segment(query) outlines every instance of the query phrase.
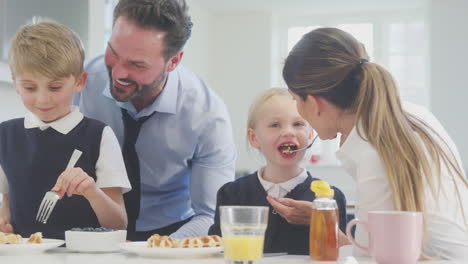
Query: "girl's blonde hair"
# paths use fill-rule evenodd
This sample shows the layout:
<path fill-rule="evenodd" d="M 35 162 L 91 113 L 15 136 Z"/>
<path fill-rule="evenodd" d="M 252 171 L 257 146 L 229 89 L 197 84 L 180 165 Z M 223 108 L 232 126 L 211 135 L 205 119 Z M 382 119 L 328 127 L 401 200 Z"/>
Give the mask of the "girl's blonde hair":
<path fill-rule="evenodd" d="M 267 101 L 276 96 L 285 96 L 293 100 L 292 96 L 289 93 L 287 89 L 283 88 L 271 88 L 266 90 L 257 96 L 251 105 L 249 109 L 247 125 L 247 129 L 248 128 L 254 129 L 257 123 L 258 119 L 259 118 L 258 113 L 260 109 Z"/>
<path fill-rule="evenodd" d="M 433 195 L 437 199 L 441 178 L 441 161 L 447 167 L 452 174 L 457 174 L 467 188 L 468 185 L 461 168 L 454 155 L 439 135 L 421 120 L 403 110 L 395 81 L 392 77 L 384 68 L 377 64 L 368 62 L 368 56 L 363 45 L 348 33 L 335 28 L 321 28 L 310 32 L 301 39 L 291 51 L 286 60 L 283 71 L 283 76 L 290 90 L 305 100 L 308 95 L 320 96 L 342 109 L 356 113 L 357 127 L 357 134 L 376 148 L 386 171 L 393 196 L 393 204 L 396 210 L 425 212 L 424 185 L 428 184 Z"/>
<path fill-rule="evenodd" d="M 59 78 L 68 77 L 71 75 L 78 79 L 83 70 L 83 65 L 85 56 L 83 47 L 78 35 L 65 25 L 49 20 L 38 21 L 22 26 L 12 39 L 9 54 L 9 62 L 10 68 L 14 77 L 23 73 L 38 73 L 51 78 Z"/>

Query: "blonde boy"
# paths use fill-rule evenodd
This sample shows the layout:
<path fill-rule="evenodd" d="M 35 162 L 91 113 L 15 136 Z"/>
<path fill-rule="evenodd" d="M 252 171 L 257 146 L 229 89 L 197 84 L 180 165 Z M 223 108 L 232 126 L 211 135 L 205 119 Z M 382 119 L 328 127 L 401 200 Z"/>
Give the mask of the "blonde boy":
<path fill-rule="evenodd" d="M 77 107 L 71 106 L 73 94 L 82 90 L 85 84 L 87 75 L 83 70 L 84 53 L 80 39 L 74 32 L 65 26 L 53 21 L 43 21 L 23 26 L 12 39 L 9 55 L 9 60 L 14 86 L 28 112 L 25 117 L 7 121 L 0 124 L 0 191 L 3 195 L 3 202 L 0 211 L 0 232 L 13 232 L 26 236 L 41 230 L 46 238 L 64 238 L 64 231 L 76 227 L 96 227 L 101 226 L 117 229 L 126 229 L 127 221 L 122 194 L 131 189 L 126 173 L 118 142 L 113 132 L 109 127 L 98 121 L 83 116 Z M 57 192 L 61 198 L 46 224 L 40 223 L 35 220 L 40 203 L 45 193 L 51 190 Z M 74 149 L 78 149 L 83 153 L 74 168 L 65 168 Z"/>

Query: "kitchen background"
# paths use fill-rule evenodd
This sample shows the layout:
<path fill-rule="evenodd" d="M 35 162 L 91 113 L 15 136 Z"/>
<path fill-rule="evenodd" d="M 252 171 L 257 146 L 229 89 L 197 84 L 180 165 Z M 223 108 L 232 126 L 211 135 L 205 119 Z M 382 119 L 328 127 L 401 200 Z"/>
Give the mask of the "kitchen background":
<path fill-rule="evenodd" d="M 271 87 L 285 87 L 281 75 L 282 63 L 291 47 L 306 32 L 318 26 L 335 26 L 354 34 L 367 48 L 372 60 L 386 66 L 395 76 L 400 86 L 400 91 L 403 98 L 429 107 L 444 125 L 456 143 L 464 161 L 464 166 L 468 169 L 468 127 L 467 110 L 468 88 L 465 80 L 468 75 L 468 32 L 465 27 L 468 23 L 468 1 L 462 0 L 356 0 L 352 1 L 342 0 L 187 0 L 194 25 L 192 37 L 186 45 L 183 63 L 204 78 L 208 83 L 224 100 L 231 114 L 235 139 L 238 149 L 237 171 L 239 175 L 256 170 L 263 162 L 260 154 L 247 147 L 245 136 L 248 106 L 261 90 Z M 26 110 L 12 87 L 7 61 L 8 43 L 17 28 L 35 16 L 49 17 L 72 27 L 81 37 L 85 46 L 88 59 L 103 53 L 112 27 L 112 9 L 118 0 L 0 0 L 0 121 L 22 116 Z M 334 158 L 337 142 L 317 142 L 309 152 L 304 163 L 315 177 L 323 178 L 342 189 L 351 202 L 354 198 L 352 178 L 346 175 Z M 313 162 L 309 161 L 313 154 Z"/>

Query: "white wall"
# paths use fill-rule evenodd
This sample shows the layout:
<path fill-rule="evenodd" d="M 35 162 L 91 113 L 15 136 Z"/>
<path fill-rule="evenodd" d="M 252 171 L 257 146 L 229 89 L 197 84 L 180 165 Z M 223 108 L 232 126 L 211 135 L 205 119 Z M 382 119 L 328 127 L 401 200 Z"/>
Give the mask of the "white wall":
<path fill-rule="evenodd" d="M 432 110 L 442 123 L 454 140 L 457 145 L 463 160 L 465 168 L 468 168 L 468 120 L 467 116 L 468 112 L 468 84 L 465 79 L 468 72 L 467 60 L 468 62 L 468 31 L 465 29 L 468 24 L 468 1 L 464 0 L 432 0 L 430 7 L 430 50 L 431 68 L 430 72 L 431 80 L 431 102 Z"/>
<path fill-rule="evenodd" d="M 10 83 L 0 81 L 0 122 L 14 118 L 21 117 L 26 113 L 26 110 L 22 103 L 19 96 L 14 89 Z"/>
<path fill-rule="evenodd" d="M 196 0 L 188 0 L 187 2 L 189 6 L 189 11 L 193 23 L 192 34 L 184 48 L 184 56 L 181 64 L 183 64 L 199 75 L 211 86 L 213 82 L 213 73 L 212 68 L 214 68 L 213 61 L 213 54 L 212 50 L 214 45 L 213 41 L 214 37 L 214 18 L 209 11 L 198 6 Z"/>
<path fill-rule="evenodd" d="M 254 97 L 263 90 L 269 88 L 270 78 L 270 58 L 271 18 L 270 14 L 261 12 L 253 12 L 246 14 L 219 14 L 215 16 L 213 73 L 214 77 L 212 86 L 225 101 L 231 115 L 235 140 L 238 150 L 237 168 L 253 170 L 259 167 L 255 152 L 249 153 L 246 149 L 246 124 L 248 108 Z"/>
<path fill-rule="evenodd" d="M 105 16 L 106 12 L 106 0 L 88 0 L 88 4 L 89 20 L 87 29 L 88 33 L 87 35 L 89 39 L 88 44 L 86 48 L 86 61 L 102 54 L 104 50 L 103 48 L 105 43 L 108 41 L 105 37 L 105 27 L 106 23 L 105 20 L 107 17 Z"/>

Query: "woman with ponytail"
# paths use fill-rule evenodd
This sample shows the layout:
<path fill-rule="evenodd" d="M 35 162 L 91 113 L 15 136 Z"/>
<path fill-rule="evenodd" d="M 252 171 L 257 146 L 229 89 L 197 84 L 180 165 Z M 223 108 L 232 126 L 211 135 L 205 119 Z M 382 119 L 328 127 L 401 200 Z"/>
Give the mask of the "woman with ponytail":
<path fill-rule="evenodd" d="M 445 130 L 435 117 L 423 107 L 401 101 L 396 84 L 391 75 L 380 65 L 370 62 L 364 46 L 348 33 L 335 28 L 320 28 L 306 34 L 296 45 L 287 57 L 283 71 L 283 76 L 291 93 L 296 100 L 298 111 L 311 125 L 321 139 L 332 139 L 341 134 L 340 149 L 336 155 L 348 173 L 355 179 L 357 188 L 356 217 L 365 220 L 369 211 L 378 210 L 418 211 L 423 212 L 425 222 L 424 237 L 424 255 L 437 256 L 448 259 L 468 259 L 468 185 L 457 148 Z M 308 213 L 303 202 L 290 200 L 278 201 L 269 199 L 280 214 L 291 222 L 300 223 L 307 223 Z M 367 245 L 367 234 L 358 228 L 356 232 L 356 241 Z"/>

